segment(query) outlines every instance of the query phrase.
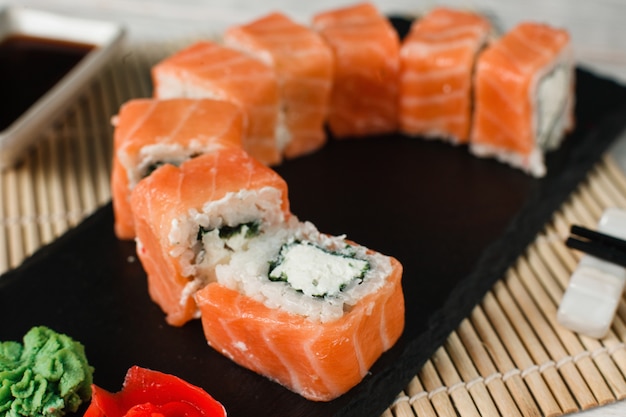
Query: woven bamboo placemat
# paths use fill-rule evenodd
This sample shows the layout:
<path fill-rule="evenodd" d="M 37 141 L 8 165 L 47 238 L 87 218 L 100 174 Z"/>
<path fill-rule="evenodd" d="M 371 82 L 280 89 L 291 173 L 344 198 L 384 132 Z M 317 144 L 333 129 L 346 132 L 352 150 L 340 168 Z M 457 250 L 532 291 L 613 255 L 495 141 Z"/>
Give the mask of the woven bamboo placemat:
<path fill-rule="evenodd" d="M 570 276 L 580 257 L 563 244 L 572 223 L 594 228 L 604 209 L 611 207 L 626 207 L 626 178 L 611 158 L 606 156 L 590 174 L 588 178 L 555 215 L 535 241 L 436 352 L 384 413 L 384 417 L 438 416 L 556 416 L 613 402 L 626 398 L 626 303 L 621 302 L 610 333 L 602 341 L 580 336 L 560 327 L 555 321 L 556 310 Z M 0 173 L 0 273 L 15 267 L 40 247 L 50 242 L 110 200 L 110 172 L 112 128 L 109 120 L 123 102 L 133 97 L 147 97 L 151 92 L 148 70 L 150 66 L 177 47 L 160 45 L 124 51 L 89 87 L 85 93 L 55 126 L 41 133 L 43 139 L 18 166 Z"/>
<path fill-rule="evenodd" d="M 556 311 L 571 274 L 581 257 L 563 244 L 572 223 L 594 228 L 604 209 L 611 207 L 626 207 L 626 178 L 611 158 L 606 157 L 590 174 L 588 179 L 554 216 L 534 242 L 476 307 L 473 311 L 449 337 L 400 395 L 384 416 L 392 416 L 556 416 L 614 402 L 626 398 L 626 354 L 624 342 L 626 335 L 626 305 L 622 299 L 609 334 L 601 340 L 580 336 L 556 324 Z"/>

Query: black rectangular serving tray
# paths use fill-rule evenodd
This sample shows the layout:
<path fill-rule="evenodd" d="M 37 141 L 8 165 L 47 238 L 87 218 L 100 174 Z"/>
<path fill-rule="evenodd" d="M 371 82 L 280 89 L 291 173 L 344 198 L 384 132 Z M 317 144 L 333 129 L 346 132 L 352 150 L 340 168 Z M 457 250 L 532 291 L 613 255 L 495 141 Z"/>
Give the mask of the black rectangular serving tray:
<path fill-rule="evenodd" d="M 230 417 L 379 416 L 422 366 L 522 252 L 593 167 L 626 125 L 626 87 L 578 68 L 577 73 L 577 126 L 560 149 L 547 156 L 548 175 L 539 180 L 495 161 L 472 157 L 465 146 L 453 146 L 440 141 L 394 135 L 348 140 L 331 140 L 322 150 L 312 155 L 283 163 L 277 170 L 289 184 L 292 211 L 303 220 L 313 221 L 323 233 L 346 234 L 352 240 L 399 259 L 404 266 L 403 286 L 406 303 L 406 328 L 399 342 L 380 358 L 363 381 L 346 395 L 327 403 L 310 402 L 263 377 L 243 369 L 207 346 L 198 320 L 179 328 L 168 326 L 160 309 L 148 297 L 145 273 L 134 255 L 134 243 L 116 240 L 110 203 L 53 243 L 44 247 L 14 270 L 0 276 L 0 340 L 19 340 L 34 325 L 45 325 L 83 342 L 90 362 L 95 368 L 94 383 L 113 392 L 119 390 L 128 367 L 136 365 L 171 373 L 203 388 L 224 404 Z"/>

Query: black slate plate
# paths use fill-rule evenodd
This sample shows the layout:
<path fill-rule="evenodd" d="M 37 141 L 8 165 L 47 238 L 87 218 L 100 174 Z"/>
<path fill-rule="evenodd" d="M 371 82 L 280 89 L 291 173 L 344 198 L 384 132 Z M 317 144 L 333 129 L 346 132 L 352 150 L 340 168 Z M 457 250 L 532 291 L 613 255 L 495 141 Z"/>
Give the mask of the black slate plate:
<path fill-rule="evenodd" d="M 406 267 L 403 281 L 406 303 L 406 329 L 400 341 L 375 364 L 369 376 L 351 392 L 329 403 L 310 402 L 272 382 L 238 366 L 206 346 L 198 320 L 178 329 L 167 325 L 160 310 L 148 297 L 144 272 L 138 262 L 132 262 L 134 244 L 114 238 L 111 205 L 106 206 L 52 244 L 41 249 L 18 268 L 0 277 L 0 340 L 18 340 L 34 325 L 47 325 L 84 343 L 90 361 L 95 367 L 95 383 L 114 392 L 120 389 L 126 370 L 134 364 L 174 374 L 206 389 L 226 406 L 230 417 L 256 416 L 378 416 L 488 290 L 499 279 L 590 170 L 626 124 L 626 88 L 579 69 L 577 91 L 577 127 L 560 150 L 548 155 L 548 176 L 537 180 L 499 163 L 470 157 L 466 148 L 394 135 L 357 140 L 332 141 L 317 154 L 284 163 L 278 170 L 289 183 L 292 209 L 300 218 L 313 221 L 323 232 L 346 235 L 355 241 L 398 258 Z"/>

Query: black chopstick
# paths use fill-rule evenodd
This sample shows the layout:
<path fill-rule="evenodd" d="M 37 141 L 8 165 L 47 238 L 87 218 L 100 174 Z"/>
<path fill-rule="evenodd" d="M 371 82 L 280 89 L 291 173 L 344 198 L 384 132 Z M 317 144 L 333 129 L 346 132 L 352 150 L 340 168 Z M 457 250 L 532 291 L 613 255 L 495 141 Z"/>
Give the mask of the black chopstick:
<path fill-rule="evenodd" d="M 601 259 L 621 266 L 626 267 L 626 241 L 600 232 L 595 231 L 579 226 L 573 225 L 570 230 L 572 234 L 585 238 L 586 240 L 579 239 L 571 236 L 566 240 L 566 245 L 571 248 L 578 250 Z"/>
<path fill-rule="evenodd" d="M 570 231 L 572 234 L 592 240 L 605 243 L 613 247 L 626 251 L 626 241 L 616 237 L 612 236 L 577 225 L 572 225 Z"/>

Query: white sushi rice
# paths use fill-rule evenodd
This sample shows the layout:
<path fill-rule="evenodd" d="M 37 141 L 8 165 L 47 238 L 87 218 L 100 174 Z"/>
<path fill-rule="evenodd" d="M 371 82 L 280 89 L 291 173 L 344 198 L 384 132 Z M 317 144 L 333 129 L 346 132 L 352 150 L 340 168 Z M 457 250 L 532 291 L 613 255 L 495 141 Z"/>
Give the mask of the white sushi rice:
<path fill-rule="evenodd" d="M 155 73 L 155 97 L 162 99 L 185 97 L 188 98 L 205 98 L 217 100 L 227 100 L 227 95 L 222 91 L 217 88 L 205 88 L 201 83 L 194 80 L 184 72 L 168 71 L 162 70 Z"/>
<path fill-rule="evenodd" d="M 299 221 L 294 215 L 286 220 L 280 207 L 280 192 L 276 188 L 267 187 L 257 191 L 246 190 L 229 194 L 221 199 L 205 205 L 200 212 L 193 210 L 183 217 L 172 221 L 169 239 L 173 247 L 171 255 L 178 258 L 183 268 L 183 274 L 190 279 L 180 302 L 184 302 L 196 291 L 211 282 L 216 282 L 262 303 L 269 308 L 278 309 L 303 316 L 313 321 L 328 322 L 339 318 L 366 295 L 375 292 L 383 286 L 392 269 L 390 259 L 382 254 L 368 252 L 366 248 L 358 245 L 349 245 L 344 236 L 330 236 L 320 233 L 312 223 Z M 370 267 L 361 280 L 354 280 L 337 292 L 323 296 L 310 296 L 293 288 L 288 282 L 269 280 L 270 261 L 276 260 L 283 245 L 295 241 L 305 241 L 331 252 L 342 252 L 368 262 Z M 247 226 L 242 227 L 241 233 L 235 233 L 231 238 L 220 238 L 218 228 L 246 224 L 259 223 L 259 233 L 252 237 L 244 237 Z M 314 266 L 318 258 L 304 255 L 295 262 Z M 198 240 L 199 226 L 208 231 Z M 343 281 L 345 277 L 327 277 Z"/>
<path fill-rule="evenodd" d="M 571 93 L 571 83 L 572 71 L 563 65 L 558 65 L 552 71 L 541 78 L 538 84 L 536 97 L 537 109 L 535 116 L 536 135 L 537 137 L 536 141 L 538 146 L 543 149 L 548 150 L 556 149 L 560 144 L 564 133 L 568 127 L 568 117 L 566 112 L 568 108 L 568 97 Z"/>
<path fill-rule="evenodd" d="M 326 322 L 338 319 L 367 294 L 373 293 L 383 286 L 387 277 L 391 272 L 391 264 L 389 258 L 377 253 L 368 254 L 363 246 L 354 246 L 355 258 L 365 260 L 371 265 L 361 283 L 354 281 L 341 291 L 322 297 L 313 297 L 296 290 L 288 283 L 283 281 L 275 282 L 268 279 L 270 261 L 276 258 L 283 244 L 294 240 L 312 242 L 325 249 L 332 251 L 344 249 L 347 244 L 343 236 L 335 237 L 323 235 L 309 222 L 300 222 L 293 217 L 287 227 L 275 228 L 272 232 L 255 239 L 248 250 L 234 253 L 229 264 L 221 264 L 216 267 L 217 281 L 222 284 L 262 303 L 270 308 L 275 308 L 303 316 L 315 321 Z M 308 264 L 312 268 L 316 266 L 314 257 L 303 257 L 297 260 L 304 265 Z M 343 281 L 345 277 L 333 276 L 328 278 Z"/>
<path fill-rule="evenodd" d="M 130 155 L 122 148 L 118 153 L 118 158 L 125 169 L 127 174 L 129 189 L 133 189 L 139 181 L 147 175 L 150 168 L 163 163 L 169 163 L 177 166 L 193 157 L 211 152 L 223 146 L 217 143 L 211 143 L 206 140 L 192 140 L 187 147 L 176 143 L 165 143 L 166 139 L 156 138 L 156 143 L 142 147 L 138 155 Z"/>
<path fill-rule="evenodd" d="M 533 149 L 528 156 L 523 155 L 519 153 L 506 151 L 501 148 L 489 144 L 473 143 L 471 146 L 471 151 L 474 156 L 487 158 L 492 157 L 499 161 L 521 169 L 534 177 L 543 177 L 546 173 L 543 151 L 538 148 Z"/>

